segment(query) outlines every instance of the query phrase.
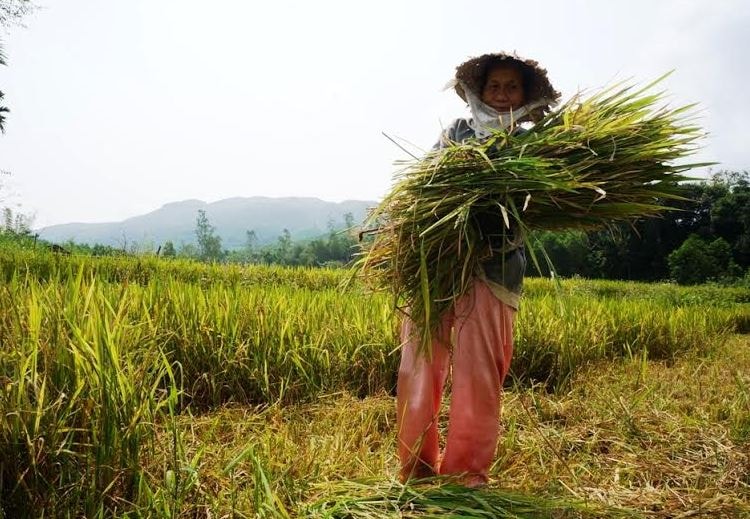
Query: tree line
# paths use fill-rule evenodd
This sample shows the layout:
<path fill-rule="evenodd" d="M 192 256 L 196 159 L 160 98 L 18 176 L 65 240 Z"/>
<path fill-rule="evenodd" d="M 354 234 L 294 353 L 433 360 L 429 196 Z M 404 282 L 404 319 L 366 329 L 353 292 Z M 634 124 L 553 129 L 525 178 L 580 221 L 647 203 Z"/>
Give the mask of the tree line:
<path fill-rule="evenodd" d="M 706 181 L 684 184 L 683 200 L 669 204 L 676 208 L 657 218 L 642 219 L 630 224 L 622 223 L 603 230 L 586 232 L 536 233 L 529 241 L 530 247 L 545 251 L 557 274 L 561 276 L 579 275 L 584 277 L 647 281 L 671 279 L 683 284 L 693 284 L 708 281 L 730 280 L 749 276 L 750 262 L 750 173 L 744 172 L 718 172 Z M 550 269 L 546 262 L 539 258 L 538 266 L 532 263 L 531 274 L 550 275 Z"/>
<path fill-rule="evenodd" d="M 657 218 L 649 218 L 594 231 L 538 232 L 528 237 L 527 242 L 538 262 L 529 261 L 529 275 L 551 275 L 550 263 L 554 268 L 554 275 L 644 281 L 673 280 L 684 285 L 713 281 L 725 282 L 750 281 L 750 173 L 744 172 L 719 172 L 706 181 L 684 184 L 684 199 L 671 204 L 676 208 Z M 187 258 L 199 261 L 251 264 L 275 264 L 297 266 L 347 266 L 361 247 L 357 239 L 356 225 L 350 213 L 337 225 L 331 220 L 326 234 L 310 240 L 294 240 L 286 228 L 273 243 L 260 247 L 255 231 L 247 229 L 245 246 L 232 250 L 223 249 L 221 238 L 204 211 L 200 209 L 195 220 L 195 242 L 176 245 L 171 240 L 160 245 L 131 243 L 118 248 L 99 244 L 92 245 L 69 242 L 62 245 L 70 252 L 100 256 L 120 254 L 155 254 L 165 258 Z M 0 242 L 23 241 L 28 245 L 36 242 L 28 220 L 5 207 L 0 220 Z"/>
<path fill-rule="evenodd" d="M 207 262 L 221 262 L 251 264 L 276 264 L 292 266 L 342 266 L 350 263 L 357 248 L 357 241 L 354 233 L 355 223 L 352 213 L 345 213 L 343 222 L 337 226 L 334 221 L 329 221 L 327 234 L 313 239 L 294 241 L 289 230 L 285 228 L 272 245 L 259 246 L 257 235 L 254 230 L 247 229 L 244 247 L 228 251 L 222 247 L 222 241 L 215 228 L 210 222 L 204 210 L 198 210 L 195 227 L 196 243 L 182 243 L 177 248 L 172 241 L 166 241 L 160 251 L 160 255 L 165 258 L 178 257 L 189 258 Z"/>

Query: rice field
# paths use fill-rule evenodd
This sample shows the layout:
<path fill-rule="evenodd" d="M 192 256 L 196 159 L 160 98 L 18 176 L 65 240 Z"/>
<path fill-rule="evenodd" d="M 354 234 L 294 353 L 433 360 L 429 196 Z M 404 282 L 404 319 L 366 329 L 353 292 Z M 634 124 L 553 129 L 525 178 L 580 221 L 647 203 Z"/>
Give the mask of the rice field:
<path fill-rule="evenodd" d="M 516 331 L 516 350 L 506 392 L 506 409 L 493 486 L 474 494 L 444 482 L 406 487 L 395 483 L 393 391 L 398 362 L 398 318 L 387 295 L 369 293 L 357 284 L 343 285 L 349 275 L 342 270 L 220 266 L 156 259 L 63 257 L 26 251 L 0 251 L 0 517 L 447 517 L 518 517 L 585 517 L 650 514 L 672 517 L 704 501 L 704 492 L 723 496 L 711 505 L 718 515 L 749 512 L 750 345 L 744 334 L 750 330 L 750 289 L 712 286 L 685 287 L 602 281 L 529 279 Z M 663 450 L 671 471 L 659 479 L 637 465 L 660 459 Z"/>

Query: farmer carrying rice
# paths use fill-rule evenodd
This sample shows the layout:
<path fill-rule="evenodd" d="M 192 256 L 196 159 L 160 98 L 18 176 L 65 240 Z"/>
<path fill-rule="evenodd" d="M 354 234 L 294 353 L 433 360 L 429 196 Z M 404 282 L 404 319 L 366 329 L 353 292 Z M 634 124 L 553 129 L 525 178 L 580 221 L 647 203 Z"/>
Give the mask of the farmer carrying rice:
<path fill-rule="evenodd" d="M 691 105 L 673 108 L 663 105 L 664 92 L 648 93 L 664 76 L 640 89 L 619 83 L 584 97 L 580 93 L 551 110 L 558 97 L 538 63 L 501 52 L 472 59 L 456 68 L 455 89 L 471 110 L 471 119 L 458 119 L 445 131 L 435 149 L 411 162 L 396 176 L 394 186 L 368 219 L 373 237 L 358 259 L 358 270 L 371 286 L 391 291 L 395 306 L 406 315 L 401 332 L 402 356 L 397 385 L 398 443 L 402 480 L 436 474 L 453 474 L 467 487 L 485 484 L 496 447 L 501 388 L 511 362 L 513 327 L 526 263 L 524 240 L 529 231 L 586 230 L 663 214 L 674 200 L 684 200 L 683 173 L 706 163 L 685 163 L 703 137 Z M 449 427 L 444 454 L 440 457 L 437 424 L 442 390 L 450 367 L 453 372 Z M 538 247 L 528 248 L 530 257 L 539 269 Z M 527 120 L 533 123 L 527 132 L 517 125 Z"/>
<path fill-rule="evenodd" d="M 451 308 L 442 314 L 431 340 L 431 355 L 424 355 L 420 348 L 420 336 L 412 319 L 406 317 L 402 325 L 401 338 L 403 347 L 397 387 L 398 452 L 401 464 L 400 479 L 421 478 L 438 474 L 458 476 L 461 483 L 472 487 L 486 484 L 497 443 L 502 386 L 510 365 L 513 348 L 513 324 L 519 301 L 526 262 L 522 234 L 516 225 L 504 226 L 500 209 L 473 215 L 482 237 L 475 247 L 482 248 L 484 257 L 470 282 L 470 289 L 454 301 Z M 546 73 L 535 61 L 522 59 L 515 55 L 497 53 L 471 59 L 457 67 L 454 83 L 455 90 L 471 109 L 471 118 L 457 120 L 446 129 L 435 148 L 440 148 L 472 139 L 483 140 L 498 130 L 523 131 L 516 123 L 540 120 L 559 96 L 548 81 Z M 443 388 L 450 366 L 452 373 L 452 394 L 449 416 L 449 426 L 443 456 L 439 457 L 438 418 Z"/>

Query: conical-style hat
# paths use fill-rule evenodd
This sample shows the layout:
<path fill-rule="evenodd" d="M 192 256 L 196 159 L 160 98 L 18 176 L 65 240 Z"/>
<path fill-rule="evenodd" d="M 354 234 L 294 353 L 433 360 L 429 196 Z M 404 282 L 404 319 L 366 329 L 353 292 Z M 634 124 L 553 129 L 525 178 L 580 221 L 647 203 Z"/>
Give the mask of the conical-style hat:
<path fill-rule="evenodd" d="M 511 54 L 503 52 L 487 54 L 472 58 L 459 65 L 456 69 L 454 89 L 463 100 L 467 101 L 464 87 L 472 91 L 477 97 L 481 97 L 484 82 L 489 68 L 503 62 L 514 63 L 520 66 L 524 83 L 524 90 L 526 94 L 526 104 L 540 100 L 548 100 L 548 104 L 542 107 L 543 112 L 549 111 L 551 105 L 559 99 L 560 93 L 555 90 L 548 79 L 546 69 L 540 67 L 537 61 L 521 58 L 516 53 Z"/>

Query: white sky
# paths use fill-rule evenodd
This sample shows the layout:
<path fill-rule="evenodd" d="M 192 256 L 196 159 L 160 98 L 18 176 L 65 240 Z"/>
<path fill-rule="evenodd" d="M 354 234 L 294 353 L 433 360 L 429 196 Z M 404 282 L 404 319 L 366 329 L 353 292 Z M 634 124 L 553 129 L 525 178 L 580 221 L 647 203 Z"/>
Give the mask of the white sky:
<path fill-rule="evenodd" d="M 700 102 L 704 127 L 712 133 L 699 159 L 720 161 L 724 169 L 749 169 L 747 92 L 750 73 L 750 3 L 745 0 L 681 1 L 451 1 L 289 1 L 257 2 L 234 0 L 36 0 L 43 8 L 24 20 L 26 28 L 13 29 L 3 40 L 9 66 L 0 69 L 0 88 L 10 109 L 5 136 L 0 136 L 0 168 L 13 174 L 0 176 L 0 201 L 36 215 L 37 227 L 58 223 L 115 221 L 156 209 L 164 203 L 192 198 L 210 201 L 237 196 L 313 196 L 332 201 L 380 198 L 390 186 L 394 160 L 405 155 L 381 135 L 382 131 L 428 148 L 445 125 L 466 112 L 457 95 L 442 88 L 465 58 L 502 49 L 539 60 L 565 98 L 580 88 L 597 88 L 616 79 L 650 80 L 669 70 L 677 69 L 665 84 L 676 104 Z"/>

